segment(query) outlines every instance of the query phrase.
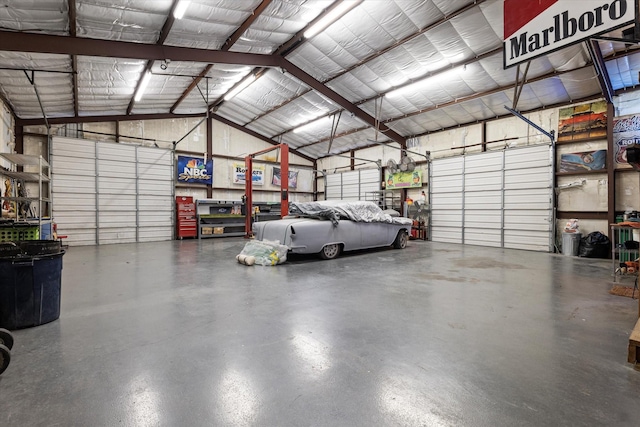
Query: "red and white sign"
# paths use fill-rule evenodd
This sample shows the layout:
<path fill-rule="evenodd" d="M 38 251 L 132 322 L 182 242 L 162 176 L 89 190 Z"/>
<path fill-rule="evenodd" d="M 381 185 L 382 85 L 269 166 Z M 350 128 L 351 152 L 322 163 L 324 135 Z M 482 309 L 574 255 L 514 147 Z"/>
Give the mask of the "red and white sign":
<path fill-rule="evenodd" d="M 610 31 L 633 22 L 635 15 L 635 0 L 504 0 L 504 67 L 507 68 L 532 59 L 569 45 L 581 42 L 587 38 Z"/>

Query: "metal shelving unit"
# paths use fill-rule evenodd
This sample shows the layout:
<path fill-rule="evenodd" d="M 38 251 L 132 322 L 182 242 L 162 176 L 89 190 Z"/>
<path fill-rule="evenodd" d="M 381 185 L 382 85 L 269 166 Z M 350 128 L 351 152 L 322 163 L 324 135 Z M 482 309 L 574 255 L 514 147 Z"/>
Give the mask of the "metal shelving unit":
<path fill-rule="evenodd" d="M 627 226 L 611 225 L 612 255 L 612 260 L 613 282 L 619 282 L 624 278 L 630 278 L 634 280 L 638 277 L 638 269 L 630 273 L 626 267 L 622 268 L 621 264 L 627 262 L 636 262 L 640 256 L 640 249 L 632 247 L 629 242 L 638 242 L 634 237 L 634 230 L 636 234 L 640 233 L 640 228 L 636 228 Z"/>
<path fill-rule="evenodd" d="M 242 212 L 242 205 L 241 201 L 229 201 L 202 199 L 197 199 L 196 204 L 197 224 L 198 238 L 245 236 L 245 216 Z"/>
<path fill-rule="evenodd" d="M 382 190 L 378 191 L 367 192 L 365 195 L 365 201 L 372 201 L 378 204 L 379 207 L 384 210 L 387 209 L 393 209 L 402 213 L 403 205 L 402 195 L 400 190 Z"/>
<path fill-rule="evenodd" d="M 11 194 L 3 194 L 0 198 L 0 205 L 4 206 L 5 202 L 11 203 L 14 209 L 12 213 L 7 214 L 3 212 L 2 219 L 14 220 L 16 224 L 24 224 L 37 225 L 41 239 L 43 235 L 43 227 L 48 227 L 48 235 L 51 236 L 51 221 L 52 203 L 50 177 L 50 164 L 41 156 L 7 153 L 0 153 L 0 157 L 11 163 L 11 170 L 0 170 L 0 176 L 13 180 Z M 18 182 L 26 187 L 28 183 L 37 184 L 37 195 L 19 195 L 17 187 Z M 34 203 L 38 203 L 36 209 L 32 209 Z"/>

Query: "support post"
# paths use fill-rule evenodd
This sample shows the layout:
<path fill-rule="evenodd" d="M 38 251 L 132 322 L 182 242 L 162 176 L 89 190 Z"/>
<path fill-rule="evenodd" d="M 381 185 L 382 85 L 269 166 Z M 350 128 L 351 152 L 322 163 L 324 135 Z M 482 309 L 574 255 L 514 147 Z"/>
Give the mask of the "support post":
<path fill-rule="evenodd" d="M 252 202 L 252 155 L 250 155 L 245 157 L 245 237 L 248 238 L 252 237 L 251 227 L 252 225 L 252 215 L 253 211 Z"/>
<path fill-rule="evenodd" d="M 207 150 L 206 161 L 211 161 L 213 158 L 213 140 L 212 142 L 213 137 L 212 120 L 211 118 L 207 118 L 206 123 L 206 135 L 207 141 L 206 139 Z M 213 196 L 213 183 L 207 185 L 207 198 L 211 199 Z"/>
<path fill-rule="evenodd" d="M 281 216 L 288 215 L 288 192 L 289 152 L 289 147 L 285 144 L 278 144 L 276 146 L 250 154 L 245 157 L 245 207 L 245 237 L 248 238 L 252 237 L 251 226 L 251 222 L 253 209 L 252 202 L 252 175 L 253 171 L 252 164 L 254 156 L 265 154 L 276 149 L 281 149 L 281 197 Z"/>
<path fill-rule="evenodd" d="M 280 144 L 281 154 L 281 216 L 285 216 L 288 215 L 288 205 L 289 201 L 288 194 L 288 185 L 289 181 L 288 177 L 289 167 L 289 152 L 288 145 L 284 144 Z"/>

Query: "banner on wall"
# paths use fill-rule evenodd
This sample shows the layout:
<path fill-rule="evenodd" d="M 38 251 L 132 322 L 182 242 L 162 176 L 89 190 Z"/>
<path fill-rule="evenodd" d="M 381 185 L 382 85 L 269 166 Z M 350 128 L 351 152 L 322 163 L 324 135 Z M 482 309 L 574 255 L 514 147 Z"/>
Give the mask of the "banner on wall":
<path fill-rule="evenodd" d="M 397 172 L 392 174 L 388 173 L 386 175 L 385 184 L 385 188 L 389 190 L 393 189 L 412 188 L 418 188 L 422 187 L 422 171 L 418 170 L 408 172 Z"/>
<path fill-rule="evenodd" d="M 614 157 L 616 165 L 628 165 L 626 155 L 626 150 L 628 146 L 635 144 L 640 144 L 640 115 L 630 115 L 628 116 L 624 116 L 614 119 L 613 132 Z"/>
<path fill-rule="evenodd" d="M 288 188 L 297 189 L 297 185 L 298 171 L 289 171 L 288 174 L 289 179 L 288 184 Z M 281 168 L 273 167 L 272 185 L 279 186 L 281 185 Z"/>
<path fill-rule="evenodd" d="M 192 157 L 188 156 L 178 156 L 177 167 L 177 177 L 178 183 L 194 183 L 212 185 L 213 183 L 213 161 L 211 160 L 205 162 L 203 158 Z"/>
<path fill-rule="evenodd" d="M 235 163 L 232 167 L 232 180 L 233 184 L 245 185 L 246 166 L 242 163 Z M 265 166 L 253 165 L 252 170 L 252 185 L 264 185 Z"/>
<path fill-rule="evenodd" d="M 606 159 L 607 149 L 592 151 L 575 153 L 561 154 L 560 167 L 559 172 L 580 172 L 602 170 L 606 169 Z"/>

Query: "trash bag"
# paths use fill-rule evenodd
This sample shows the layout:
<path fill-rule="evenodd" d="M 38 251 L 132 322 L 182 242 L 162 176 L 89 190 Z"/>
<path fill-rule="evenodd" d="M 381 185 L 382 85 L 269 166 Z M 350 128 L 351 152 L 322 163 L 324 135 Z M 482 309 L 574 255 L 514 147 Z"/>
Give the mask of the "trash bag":
<path fill-rule="evenodd" d="M 251 240 L 246 243 L 240 255 L 252 256 L 255 257 L 255 265 L 272 266 L 286 262 L 288 250 L 288 246 L 282 245 L 276 241 L 271 241 L 265 240 L 261 241 L 257 240 Z"/>
<path fill-rule="evenodd" d="M 590 233 L 585 237 L 581 239 L 579 250 L 579 257 L 596 258 L 608 258 L 611 251 L 611 242 L 609 238 L 601 232 L 596 231 L 591 233 Z"/>

